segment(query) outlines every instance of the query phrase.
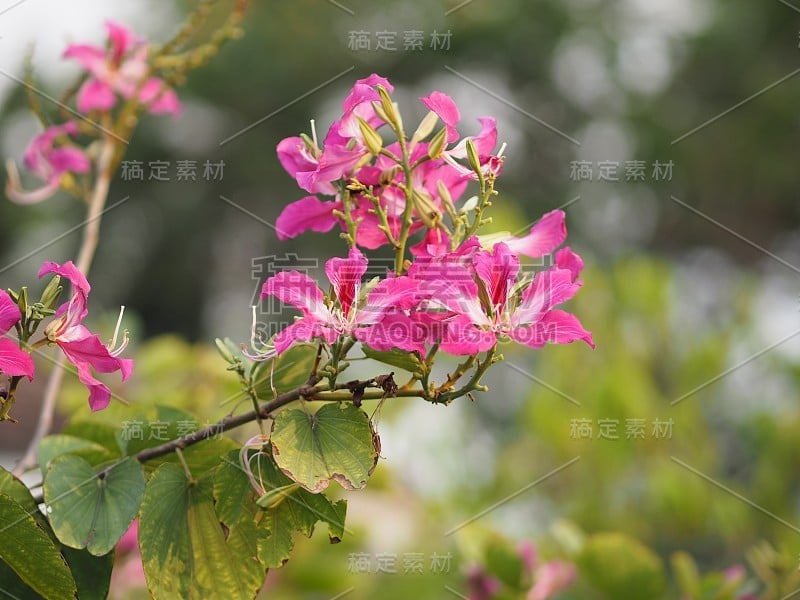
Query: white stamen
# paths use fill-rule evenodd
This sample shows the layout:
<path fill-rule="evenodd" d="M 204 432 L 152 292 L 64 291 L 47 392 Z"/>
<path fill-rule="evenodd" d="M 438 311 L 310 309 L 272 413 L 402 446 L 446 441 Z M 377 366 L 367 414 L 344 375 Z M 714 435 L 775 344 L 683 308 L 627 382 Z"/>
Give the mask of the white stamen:
<path fill-rule="evenodd" d="M 502 157 L 507 146 L 507 143 L 504 142 L 499 150 L 497 154 L 498 157 Z"/>
<path fill-rule="evenodd" d="M 122 305 L 120 311 L 114 332 L 113 337 L 108 347 L 112 348 L 116 347 L 118 335 L 121 325 L 125 309 L 125 305 Z"/>
<path fill-rule="evenodd" d="M 319 148 L 318 143 L 317 135 L 315 125 L 315 120 L 311 118 L 310 122 L 312 134 L 312 139 L 314 143 L 315 149 Z"/>

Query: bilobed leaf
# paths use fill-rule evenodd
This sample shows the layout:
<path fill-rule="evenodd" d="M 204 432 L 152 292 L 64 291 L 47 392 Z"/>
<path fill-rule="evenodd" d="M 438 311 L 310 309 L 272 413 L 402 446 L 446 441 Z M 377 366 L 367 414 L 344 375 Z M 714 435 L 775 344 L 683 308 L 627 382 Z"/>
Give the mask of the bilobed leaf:
<path fill-rule="evenodd" d="M 375 447 L 372 428 L 365 412 L 351 404 L 342 405 L 331 403 L 325 405 L 315 413 L 308 413 L 303 410 L 294 409 L 281 411 L 274 420 L 271 440 L 275 461 L 287 476 L 312 493 L 318 493 L 327 488 L 331 480 L 335 480 L 348 490 L 356 490 L 364 487 L 378 460 L 378 452 Z"/>
<path fill-rule="evenodd" d="M 157 469 L 148 483 L 141 509 L 139 525 L 139 541 L 148 588 L 155 599 L 223 597 L 233 599 L 252 599 L 263 583 L 266 568 L 253 559 L 254 527 L 248 527 L 245 520 L 230 531 L 228 540 L 215 512 L 211 481 L 190 482 L 181 467 L 165 463 Z"/>
<path fill-rule="evenodd" d="M 101 556 L 111 551 L 136 517 L 145 487 L 144 468 L 132 458 L 127 458 L 98 474 L 91 465 L 80 457 L 66 455 L 52 461 L 44 481 L 44 495 L 51 524 L 59 540 L 67 546 L 78 549 L 86 548 L 92 555 Z"/>
<path fill-rule="evenodd" d="M 282 566 L 290 556 L 293 545 L 293 533 L 297 531 L 311 537 L 316 523 L 320 521 L 327 523 L 331 542 L 338 542 L 343 535 L 346 512 L 346 501 L 342 500 L 334 504 L 322 494 L 313 494 L 299 487 L 282 472 L 273 459 L 270 446 L 268 443 L 261 452 L 250 451 L 251 468 L 259 484 L 271 499 L 268 508 L 260 509 L 254 504 L 241 503 L 241 497 L 253 498 L 252 489 L 237 456 L 235 460 L 223 460 L 217 472 L 214 489 L 218 513 L 229 518 L 238 518 L 239 527 L 244 519 L 251 519 L 254 514 L 259 528 L 254 537 L 257 541 L 259 559 L 266 567 L 275 568 Z M 245 505 L 239 512 L 233 509 L 229 494 L 238 495 L 240 506 Z M 250 491 L 243 496 L 242 488 L 246 482 Z M 283 494 L 276 494 L 276 490 L 285 490 Z"/>
<path fill-rule="evenodd" d="M 59 549 L 47 533 L 41 529 L 34 518 L 17 502 L 4 492 L 0 494 L 0 560 L 13 570 L 21 581 L 47 600 L 74 599 L 77 589 L 74 579 Z"/>
<path fill-rule="evenodd" d="M 91 465 L 95 466 L 113 459 L 114 455 L 101 445 L 89 440 L 69 435 L 57 434 L 45 437 L 41 442 L 39 448 L 39 463 L 42 473 L 46 473 L 50 462 L 57 457 L 68 454 L 82 457 Z"/>
<path fill-rule="evenodd" d="M 61 432 L 62 434 L 69 435 L 94 442 L 105 448 L 115 457 L 121 457 L 120 432 L 120 428 L 112 424 L 108 423 L 85 420 L 75 420 L 70 422 Z"/>

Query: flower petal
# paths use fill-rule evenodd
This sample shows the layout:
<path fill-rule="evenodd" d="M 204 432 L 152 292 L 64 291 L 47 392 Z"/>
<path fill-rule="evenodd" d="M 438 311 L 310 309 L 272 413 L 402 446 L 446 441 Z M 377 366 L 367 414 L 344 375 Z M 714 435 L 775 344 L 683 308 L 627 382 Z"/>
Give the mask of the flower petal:
<path fill-rule="evenodd" d="M 451 143 L 457 140 L 459 136 L 458 132 L 455 126 L 459 122 L 461 118 L 459 110 L 452 98 L 446 94 L 438 91 L 433 91 L 429 96 L 420 98 L 420 101 L 428 108 L 437 114 L 444 123 L 447 131 L 447 142 Z"/>
<path fill-rule="evenodd" d="M 552 308 L 572 298 L 582 286 L 579 282 L 573 282 L 572 275 L 569 270 L 553 267 L 545 271 L 540 272 L 535 275 L 532 283 L 525 289 L 519 306 L 515 312 L 513 319 L 514 325 L 521 325 L 535 323 L 544 314 Z"/>
<path fill-rule="evenodd" d="M 413 320 L 403 313 L 396 311 L 386 315 L 373 325 L 355 330 L 355 335 L 358 340 L 377 351 L 387 351 L 397 348 L 409 352 L 417 351 L 424 356 L 425 352 L 425 343 L 428 337 L 425 327 L 418 321 Z"/>
<path fill-rule="evenodd" d="M 19 348 L 18 344 L 10 338 L 0 338 L 0 372 L 9 376 L 27 376 L 29 380 L 33 380 L 35 368 L 34 363 L 30 355 Z"/>
<path fill-rule="evenodd" d="M 517 342 L 533 348 L 539 348 L 548 343 L 564 344 L 579 340 L 585 341 L 590 347 L 595 348 L 591 333 L 584 329 L 577 317 L 564 311 L 558 310 L 552 310 L 544 314 L 541 319 L 534 324 L 516 327 L 510 331 L 509 336 Z"/>
<path fill-rule="evenodd" d="M 276 232 L 279 240 L 284 240 L 296 237 L 309 230 L 321 233 L 329 232 L 337 224 L 337 219 L 332 212 L 336 210 L 341 210 L 342 206 L 341 202 L 322 202 L 315 196 L 308 196 L 287 205 L 276 220 Z"/>
<path fill-rule="evenodd" d="M 361 284 L 361 280 L 367 268 L 368 263 L 367 258 L 355 247 L 350 249 L 348 258 L 333 258 L 327 261 L 325 267 L 326 274 L 333 286 L 335 295 L 339 299 L 344 315 L 348 316 L 357 297 Z"/>
<path fill-rule="evenodd" d="M 21 312 L 17 305 L 5 290 L 0 290 L 0 335 L 3 335 L 11 329 L 21 318 Z"/>
<path fill-rule="evenodd" d="M 182 106 L 175 91 L 167 87 L 163 80 L 154 77 L 147 80 L 139 92 L 138 99 L 140 103 L 147 106 L 150 113 L 155 114 L 170 114 L 174 116 L 180 115 Z"/>
<path fill-rule="evenodd" d="M 115 105 L 117 100 L 114 92 L 108 84 L 98 79 L 91 79 L 86 81 L 81 87 L 78 93 L 77 100 L 77 106 L 79 111 L 83 113 L 87 113 L 93 110 L 107 111 L 112 109 Z"/>
<path fill-rule="evenodd" d="M 496 334 L 492 331 L 480 328 L 474 324 L 470 318 L 464 315 L 459 315 L 446 321 L 445 333 L 440 343 L 440 349 L 451 354 L 462 356 L 475 354 L 488 350 L 494 346 L 497 341 Z"/>
<path fill-rule="evenodd" d="M 539 258 L 551 253 L 566 240 L 567 233 L 565 222 L 565 213 L 560 210 L 555 210 L 546 214 L 533 226 L 528 234 L 521 238 L 512 238 L 504 241 L 512 252 L 534 258 Z"/>
<path fill-rule="evenodd" d="M 565 247 L 557 252 L 555 256 L 555 264 L 558 268 L 568 270 L 571 272 L 573 282 L 577 280 L 584 266 L 584 263 L 580 256 L 572 251 L 570 247 Z"/>
<path fill-rule="evenodd" d="M 91 289 L 90 285 L 82 272 L 78 270 L 72 261 L 68 261 L 62 265 L 49 261 L 43 264 L 39 271 L 38 276 L 40 278 L 47 274 L 53 274 L 58 275 L 66 279 L 77 289 L 81 291 L 84 295 L 88 295 Z"/>
<path fill-rule="evenodd" d="M 331 315 L 324 303 L 323 294 L 314 280 L 307 275 L 296 271 L 282 271 L 266 280 L 262 288 L 261 299 L 271 296 L 278 298 L 283 304 L 288 304 L 298 309 L 306 316 L 313 316 L 316 320 L 327 323 L 331 321 Z"/>

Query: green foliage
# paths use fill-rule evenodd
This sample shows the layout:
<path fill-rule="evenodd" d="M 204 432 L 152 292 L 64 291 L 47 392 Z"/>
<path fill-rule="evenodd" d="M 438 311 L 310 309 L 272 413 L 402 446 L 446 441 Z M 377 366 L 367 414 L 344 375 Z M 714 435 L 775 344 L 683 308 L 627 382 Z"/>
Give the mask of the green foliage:
<path fill-rule="evenodd" d="M 44 494 L 50 522 L 59 540 L 69 547 L 80 549 L 85 548 L 94 556 L 101 556 L 110 552 L 131 524 L 137 515 L 145 487 L 144 468 L 136 461 L 128 457 L 98 472 L 88 462 L 77 456 L 64 455 L 56 459 L 51 463 L 44 480 Z"/>
<path fill-rule="evenodd" d="M 312 493 L 317 493 L 327 488 L 331 480 L 336 481 L 346 489 L 354 490 L 363 488 L 377 464 L 378 456 L 374 434 L 368 417 L 364 411 L 350 404 L 340 404 L 330 403 L 313 413 L 305 410 L 292 409 L 282 411 L 275 419 L 271 438 L 273 454 L 276 462 L 286 475 Z"/>

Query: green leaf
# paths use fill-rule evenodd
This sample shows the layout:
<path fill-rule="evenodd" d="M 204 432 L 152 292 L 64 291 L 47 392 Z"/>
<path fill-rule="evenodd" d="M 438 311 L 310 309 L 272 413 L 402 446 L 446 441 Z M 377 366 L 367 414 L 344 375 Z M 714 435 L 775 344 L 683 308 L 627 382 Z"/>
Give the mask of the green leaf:
<path fill-rule="evenodd" d="M 600 533 L 589 538 L 578 558 L 578 564 L 581 575 L 587 579 L 597 591 L 603 592 L 607 598 L 617 600 L 650 600 L 661 596 L 665 583 L 665 574 L 660 558 L 651 550 L 636 540 L 620 533 Z"/>
<path fill-rule="evenodd" d="M 50 462 L 57 457 L 68 454 L 78 456 L 85 459 L 90 465 L 95 466 L 112 460 L 114 456 L 103 446 L 92 441 L 69 435 L 58 434 L 45 437 L 41 442 L 39 449 L 39 462 L 42 473 L 46 473 Z"/>
<path fill-rule="evenodd" d="M 295 389 L 306 382 L 312 369 L 316 354 L 316 348 L 309 346 L 296 346 L 285 352 L 275 359 L 258 363 L 253 368 L 252 375 L 256 392 L 259 398 L 264 400 L 273 398 L 273 386 L 279 393 Z"/>
<path fill-rule="evenodd" d="M 378 460 L 378 452 L 375 447 L 372 428 L 365 412 L 351 404 L 341 405 L 332 403 L 325 405 L 314 414 L 295 409 L 281 411 L 274 420 L 271 439 L 274 459 L 286 475 L 312 493 L 318 493 L 327 488 L 331 480 L 335 480 L 348 490 L 356 490 L 364 487 Z"/>
<path fill-rule="evenodd" d="M 376 351 L 364 345 L 361 348 L 365 356 L 376 361 L 396 367 L 417 375 L 421 377 L 426 372 L 426 368 L 416 352 L 408 352 L 395 349 L 388 351 Z"/>
<path fill-rule="evenodd" d="M 44 495 L 52 526 L 59 540 L 67 546 L 78 549 L 86 548 L 92 555 L 101 556 L 111 551 L 136 517 L 145 487 L 144 467 L 131 458 L 126 458 L 99 474 L 82 458 L 68 455 L 54 459 L 44 479 Z"/>
<path fill-rule="evenodd" d="M 78 550 L 64 546 L 61 551 L 69 566 L 76 583 L 80 600 L 105 600 L 108 596 L 112 571 L 114 563 L 114 553 L 112 552 L 100 557 L 94 556 L 85 550 Z"/>
<path fill-rule="evenodd" d="M 347 501 L 341 500 L 334 504 L 322 494 L 313 494 L 303 489 L 296 489 L 297 485 L 283 473 L 273 459 L 270 446 L 268 443 L 261 452 L 250 450 L 250 464 L 255 477 L 263 490 L 276 501 L 264 510 L 258 509 L 252 501 L 254 494 L 248 478 L 237 457 L 230 456 L 220 466 L 214 482 L 214 495 L 217 502 L 217 512 L 229 519 L 226 524 L 237 518 L 240 525 L 245 521 L 258 522 L 258 531 L 255 536 L 260 560 L 269 568 L 279 567 L 287 561 L 294 545 L 293 532 L 298 531 L 307 536 L 311 536 L 318 521 L 327 523 L 329 536 L 332 543 L 338 542 L 344 534 L 344 522 L 347 510 Z M 280 499 L 275 496 L 277 490 L 285 490 L 290 487 L 295 488 L 290 494 L 284 494 Z M 233 508 L 232 496 L 236 496 L 240 508 L 238 512 Z M 242 502 L 242 497 L 249 498 L 250 503 Z"/>
<path fill-rule="evenodd" d="M 58 548 L 48 534 L 39 527 L 34 517 L 6 493 L 0 493 L 0 556 L 0 560 L 10 567 L 23 582 L 47 600 L 74 599 L 77 589 L 72 575 Z"/>
<path fill-rule="evenodd" d="M 29 514 L 35 517 L 41 515 L 40 511 L 29 490 L 25 484 L 3 468 L 0 468 L 0 493 L 6 494 L 19 504 Z"/>
<path fill-rule="evenodd" d="M 127 422 L 126 426 L 123 430 L 123 441 L 126 455 L 132 456 L 145 449 L 159 446 L 208 425 L 199 421 L 197 417 L 185 411 L 171 407 L 157 406 L 148 414 L 143 414 Z M 221 456 L 238 447 L 233 441 L 220 435 L 215 435 L 208 439 L 183 449 L 183 457 L 193 475 L 199 476 L 217 466 Z M 180 461 L 175 452 L 149 461 L 144 465 L 148 474 L 153 472 L 161 465 L 167 463 L 181 465 Z"/>
<path fill-rule="evenodd" d="M 76 420 L 71 422 L 60 433 L 69 435 L 94 442 L 105 448 L 116 458 L 122 456 L 122 447 L 119 440 L 120 428 L 109 423 L 85 420 Z"/>
<path fill-rule="evenodd" d="M 227 539 L 215 511 L 211 481 L 190 482 L 181 468 L 170 464 L 164 464 L 157 469 L 148 483 L 142 504 L 139 525 L 139 540 L 148 588 L 155 599 L 224 597 L 234 599 L 249 599 L 254 597 L 263 583 L 266 569 L 255 558 L 254 527 L 247 528 L 246 521 L 242 522 L 242 529 L 232 528 Z"/>

